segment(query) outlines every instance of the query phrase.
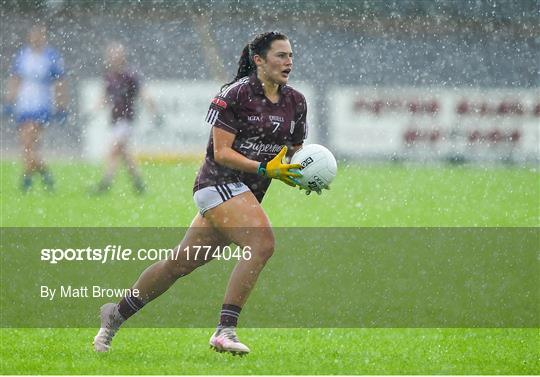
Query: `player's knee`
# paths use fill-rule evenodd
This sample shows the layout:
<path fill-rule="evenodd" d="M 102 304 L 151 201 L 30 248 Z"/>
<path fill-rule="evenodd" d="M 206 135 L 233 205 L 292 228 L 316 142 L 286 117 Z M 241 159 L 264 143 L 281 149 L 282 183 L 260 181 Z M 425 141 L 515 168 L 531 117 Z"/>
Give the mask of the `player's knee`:
<path fill-rule="evenodd" d="M 115 144 L 112 148 L 110 152 L 111 156 L 116 157 L 123 157 L 122 151 L 120 147 L 119 146 Z"/>
<path fill-rule="evenodd" d="M 269 259 L 270 259 L 274 252 L 275 246 L 275 242 L 273 238 L 274 237 L 268 237 L 268 238 L 260 240 L 258 240 L 258 244 L 256 249 L 254 253 L 254 256 L 263 262 L 265 262 Z"/>

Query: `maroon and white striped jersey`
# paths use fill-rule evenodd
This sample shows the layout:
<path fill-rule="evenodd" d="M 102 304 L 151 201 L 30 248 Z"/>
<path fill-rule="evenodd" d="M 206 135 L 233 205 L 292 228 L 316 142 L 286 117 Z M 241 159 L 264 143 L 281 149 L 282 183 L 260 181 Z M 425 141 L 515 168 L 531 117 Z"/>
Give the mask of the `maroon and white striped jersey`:
<path fill-rule="evenodd" d="M 222 129 L 236 135 L 232 148 L 248 158 L 257 161 L 266 162 L 274 158 L 284 145 L 300 145 L 307 136 L 307 106 L 304 96 L 298 91 L 287 85 L 280 87 L 280 98 L 278 103 L 272 103 L 264 94 L 262 84 L 255 74 L 237 81 L 222 90 L 212 101 L 206 117 L 206 124 Z M 240 182 L 244 182 L 261 202 L 270 184 L 270 179 L 253 174 L 231 169 L 216 163 L 214 159 L 213 140 L 211 131 L 204 163 L 200 169 L 194 184 L 194 191 L 213 185 Z"/>
<path fill-rule="evenodd" d="M 136 99 L 139 93 L 140 85 L 136 74 L 128 70 L 121 72 L 107 72 L 105 75 L 106 93 L 109 100 L 112 105 L 111 119 L 113 124 L 122 119 L 129 121 L 132 121 L 134 117 L 134 108 Z"/>

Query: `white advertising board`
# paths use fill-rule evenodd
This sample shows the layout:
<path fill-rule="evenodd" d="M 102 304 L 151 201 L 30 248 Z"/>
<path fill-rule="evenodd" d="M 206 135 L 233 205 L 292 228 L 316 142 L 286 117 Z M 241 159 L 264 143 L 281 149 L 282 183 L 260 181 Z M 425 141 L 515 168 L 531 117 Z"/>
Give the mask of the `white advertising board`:
<path fill-rule="evenodd" d="M 155 103 L 160 116 L 156 117 L 140 100 L 137 104 L 132 139 L 132 146 L 136 154 L 148 156 L 179 155 L 204 155 L 210 131 L 209 127 L 204 121 L 211 101 L 223 83 L 209 82 L 176 81 L 169 81 L 155 81 L 147 82 L 144 89 L 148 95 Z M 79 90 L 79 113 L 83 123 L 84 147 L 84 154 L 88 159 L 95 160 L 102 159 L 108 151 L 110 136 L 109 109 L 105 108 L 98 109 L 98 105 L 104 93 L 103 82 L 99 79 L 92 79 L 81 83 Z M 292 85 L 304 94 L 309 104 L 314 102 L 314 89 L 301 83 Z M 312 125 L 316 123 L 315 113 L 308 111 L 308 124 L 310 124 L 309 140 L 314 140 L 316 133 Z"/>
<path fill-rule="evenodd" d="M 351 88 L 335 87 L 328 95 L 331 144 L 342 154 L 359 157 L 390 157 L 420 159 L 430 159 L 462 157 L 471 160 L 539 160 L 540 126 L 540 93 L 536 89 L 492 89 L 486 90 L 415 88 Z"/>

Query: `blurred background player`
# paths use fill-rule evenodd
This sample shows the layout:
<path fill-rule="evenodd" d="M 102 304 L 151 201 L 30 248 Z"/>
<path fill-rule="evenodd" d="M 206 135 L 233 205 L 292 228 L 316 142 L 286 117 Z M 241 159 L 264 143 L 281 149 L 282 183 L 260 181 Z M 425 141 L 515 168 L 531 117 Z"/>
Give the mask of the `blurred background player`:
<path fill-rule="evenodd" d="M 211 347 L 218 351 L 239 354 L 250 353 L 249 347 L 240 342 L 236 334 L 236 328 L 240 313 L 258 279 L 259 275 L 274 251 L 274 233 L 261 203 L 273 178 L 294 186 L 300 164 L 286 164 L 287 145 L 292 152 L 301 147 L 307 133 L 307 106 L 304 95 L 287 85 L 292 68 L 292 48 L 287 36 L 276 31 L 259 35 L 243 49 L 234 81 L 223 86 L 221 91 L 212 101 L 205 120 L 211 129 L 205 160 L 196 178 L 193 190 L 195 202 L 199 210 L 174 255 L 147 268 L 135 283 L 132 289 L 140 291 L 140 296 L 128 295 L 117 304 L 105 304 L 101 310 L 101 327 L 94 340 L 94 349 L 99 352 L 108 352 L 113 337 L 122 323 L 149 302 L 162 294 L 179 278 L 185 276 L 214 258 L 210 255 L 195 257 L 188 251 L 202 245 L 214 251 L 232 243 L 242 248 L 250 247 L 251 257 L 239 260 L 231 274 L 223 302 L 218 326 L 210 340 Z"/>
<path fill-rule="evenodd" d="M 152 99 L 141 88 L 140 80 L 137 74 L 128 66 L 125 46 L 118 42 L 111 42 L 107 47 L 105 57 L 105 95 L 100 104 L 110 105 L 111 133 L 110 147 L 107 158 L 105 174 L 96 187 L 92 189 L 92 193 L 104 193 L 110 189 L 121 161 L 124 162 L 133 182 L 134 188 L 137 193 L 144 193 L 145 187 L 142 177 L 135 160 L 129 149 L 129 142 L 132 134 L 136 100 L 140 97 L 155 115 L 156 107 Z"/>
<path fill-rule="evenodd" d="M 67 94 L 66 85 L 64 81 L 64 62 L 57 50 L 47 44 L 47 28 L 43 25 L 37 24 L 32 27 L 28 35 L 28 41 L 16 54 L 13 62 L 5 99 L 5 111 L 14 117 L 20 136 L 23 153 L 24 170 L 21 187 L 24 193 L 32 187 L 32 177 L 35 172 L 40 173 L 46 189 L 53 190 L 54 180 L 39 151 L 39 145 L 44 127 L 54 118 L 60 123 L 64 123 L 66 119 Z"/>

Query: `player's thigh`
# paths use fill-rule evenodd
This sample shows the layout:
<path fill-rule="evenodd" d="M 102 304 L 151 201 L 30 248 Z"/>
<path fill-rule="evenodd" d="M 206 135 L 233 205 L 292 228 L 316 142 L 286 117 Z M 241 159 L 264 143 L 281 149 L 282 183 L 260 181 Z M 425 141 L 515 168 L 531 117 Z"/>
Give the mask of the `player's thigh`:
<path fill-rule="evenodd" d="M 23 144 L 28 145 L 34 144 L 38 142 L 40 137 L 41 131 L 41 126 L 35 122 L 29 121 L 22 123 L 19 127 L 20 133 L 20 137 Z"/>
<path fill-rule="evenodd" d="M 256 246 L 273 250 L 274 244 L 274 237 L 270 222 L 261 205 L 251 191 L 247 191 L 228 200 L 216 207 L 209 210 L 205 213 L 205 218 L 226 237 L 239 246 L 243 247 L 247 246 L 254 247 Z"/>
<path fill-rule="evenodd" d="M 213 259 L 212 254 L 216 249 L 220 249 L 227 245 L 229 245 L 231 241 L 210 224 L 210 222 L 198 213 L 195 217 L 179 245 L 174 249 L 174 253 L 169 257 L 169 263 L 180 266 L 185 267 L 190 271 L 195 268 L 205 264 Z"/>
<path fill-rule="evenodd" d="M 133 128 L 128 121 L 123 120 L 119 120 L 116 124 L 113 125 L 110 136 L 111 138 L 111 144 L 115 146 L 120 150 L 124 150 L 128 148 L 128 145 L 131 138 L 133 132 Z"/>

